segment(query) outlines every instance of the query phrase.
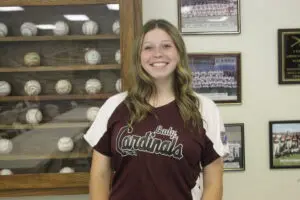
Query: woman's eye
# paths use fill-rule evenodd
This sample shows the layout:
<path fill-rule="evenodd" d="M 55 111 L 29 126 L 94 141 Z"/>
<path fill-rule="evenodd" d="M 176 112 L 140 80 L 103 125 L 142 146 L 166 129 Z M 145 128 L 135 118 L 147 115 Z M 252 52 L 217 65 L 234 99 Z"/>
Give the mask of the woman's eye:
<path fill-rule="evenodd" d="M 167 48 L 173 47 L 169 44 L 164 44 L 163 47 L 164 48 L 166 49 Z"/>
<path fill-rule="evenodd" d="M 149 46 L 146 46 L 145 45 L 144 50 L 149 50 L 153 47 Z"/>

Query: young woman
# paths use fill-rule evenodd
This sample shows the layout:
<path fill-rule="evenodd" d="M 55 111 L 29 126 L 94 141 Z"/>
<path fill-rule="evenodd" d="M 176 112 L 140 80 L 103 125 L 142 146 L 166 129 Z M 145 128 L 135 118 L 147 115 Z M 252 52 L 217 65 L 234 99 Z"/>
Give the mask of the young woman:
<path fill-rule="evenodd" d="M 185 45 L 181 36 L 176 27 L 164 20 L 149 20 L 143 27 L 143 31 L 137 42 L 133 55 L 133 65 L 130 69 L 131 82 L 128 91 L 113 96 L 107 100 L 101 108 L 94 122 L 84 137 L 94 149 L 90 178 L 90 200 L 190 200 L 195 199 L 200 200 L 202 194 L 202 200 L 222 200 L 222 185 L 223 163 L 221 157 L 225 154 L 220 134 L 223 128 L 217 107 L 211 100 L 193 92 L 191 85 L 192 79 L 188 64 L 188 60 Z M 200 195 L 199 182 L 199 173 L 203 171 L 203 187 Z M 110 186 L 112 175 L 113 171 L 114 175 Z"/>

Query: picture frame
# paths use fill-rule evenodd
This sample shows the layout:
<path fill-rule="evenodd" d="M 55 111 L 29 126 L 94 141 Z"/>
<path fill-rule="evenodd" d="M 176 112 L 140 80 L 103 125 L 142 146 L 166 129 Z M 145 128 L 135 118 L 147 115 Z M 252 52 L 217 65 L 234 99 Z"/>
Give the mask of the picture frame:
<path fill-rule="evenodd" d="M 214 1 L 202 0 L 178 0 L 178 26 L 181 33 L 186 35 L 199 34 L 238 34 L 241 32 L 240 13 L 240 0 L 218 0 Z"/>
<path fill-rule="evenodd" d="M 224 124 L 225 128 L 225 143 L 226 148 L 229 148 L 229 154 L 225 157 L 224 158 L 224 171 L 245 171 L 245 151 L 244 130 L 244 123 L 227 123 L 229 124 Z"/>
<path fill-rule="evenodd" d="M 299 84 L 300 82 L 300 29 L 278 29 L 278 80 L 279 84 Z"/>
<path fill-rule="evenodd" d="M 227 103 L 237 104 L 241 103 L 241 53 L 192 53 L 188 55 L 189 65 L 191 69 L 192 73 L 192 86 L 194 91 L 204 95 L 210 98 L 217 103 L 229 104 Z"/>
<path fill-rule="evenodd" d="M 282 121 L 269 121 L 269 147 L 270 169 L 275 169 L 300 168 L 300 120 L 286 120 Z"/>

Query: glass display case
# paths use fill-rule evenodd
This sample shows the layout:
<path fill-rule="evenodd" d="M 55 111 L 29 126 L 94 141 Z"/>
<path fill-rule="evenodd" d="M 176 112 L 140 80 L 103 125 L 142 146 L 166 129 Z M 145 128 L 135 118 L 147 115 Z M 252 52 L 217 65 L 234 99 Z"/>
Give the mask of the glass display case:
<path fill-rule="evenodd" d="M 0 3 L 0 140 L 0 197 L 9 196 L 58 194 L 74 194 L 87 193 L 88 187 L 89 172 L 91 164 L 91 149 L 82 137 L 93 121 L 99 109 L 106 99 L 126 88 L 126 74 L 131 58 L 130 53 L 134 38 L 139 32 L 142 24 L 141 11 L 141 0 L 53 0 L 49 1 L 27 0 L 8 0 Z"/>

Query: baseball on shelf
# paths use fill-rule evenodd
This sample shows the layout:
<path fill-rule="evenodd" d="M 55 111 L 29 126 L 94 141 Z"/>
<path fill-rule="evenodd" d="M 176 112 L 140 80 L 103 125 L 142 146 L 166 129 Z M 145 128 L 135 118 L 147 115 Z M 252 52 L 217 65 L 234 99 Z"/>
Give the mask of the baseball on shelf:
<path fill-rule="evenodd" d="M 37 29 L 36 25 L 34 23 L 30 22 L 26 22 L 22 24 L 20 30 L 22 35 L 25 36 L 33 36 L 37 35 L 38 30 Z"/>
<path fill-rule="evenodd" d="M 71 85 L 70 81 L 66 80 L 62 80 L 64 79 L 60 80 L 56 83 L 55 88 L 55 89 L 58 94 L 68 94 L 70 93 L 72 89 L 72 85 Z"/>
<path fill-rule="evenodd" d="M 36 108 L 33 108 L 29 109 L 26 113 L 26 122 L 30 124 L 37 124 L 41 122 L 43 118 L 43 116 L 40 110 Z"/>
<path fill-rule="evenodd" d="M 94 21 L 91 20 L 84 22 L 82 26 L 82 31 L 84 35 L 93 35 L 97 34 L 99 28 L 97 23 Z"/>
<path fill-rule="evenodd" d="M 57 21 L 54 26 L 56 27 L 53 30 L 54 35 L 60 36 L 67 35 L 69 32 L 69 27 L 67 23 L 63 21 Z"/>
<path fill-rule="evenodd" d="M 100 108 L 98 107 L 91 107 L 87 110 L 86 115 L 87 119 L 92 122 L 94 121 Z"/>
<path fill-rule="evenodd" d="M 13 143 L 8 139 L 0 139 L 0 154 L 9 154 L 13 149 Z"/>
<path fill-rule="evenodd" d="M 102 84 L 101 84 L 100 80 L 96 79 L 90 79 L 86 81 L 85 85 L 85 89 L 88 94 L 94 94 L 98 93 L 101 89 L 102 88 Z"/>
<path fill-rule="evenodd" d="M 114 22 L 112 26 L 112 29 L 114 33 L 118 35 L 119 33 L 120 35 L 120 24 L 119 20 L 118 20 L 114 21 Z"/>
<path fill-rule="evenodd" d="M 40 64 L 40 57 L 38 53 L 34 52 L 28 52 L 30 53 L 26 53 L 24 57 L 24 64 L 27 66 L 39 66 Z"/>
<path fill-rule="evenodd" d="M 10 84 L 6 81 L 0 81 L 0 96 L 6 96 L 10 94 L 11 92 L 11 88 Z"/>
<path fill-rule="evenodd" d="M 66 136 L 62 137 L 58 140 L 57 146 L 59 150 L 59 151 L 64 152 L 68 152 L 72 151 L 74 146 L 74 142 L 73 142 L 72 138 L 68 137 L 64 137 Z"/>
<path fill-rule="evenodd" d="M 0 23 L 0 37 L 4 37 L 7 36 L 8 31 L 7 27 L 4 23 Z"/>
<path fill-rule="evenodd" d="M 61 173 L 74 173 L 75 171 L 73 168 L 69 167 L 64 167 L 58 172 Z"/>
<path fill-rule="evenodd" d="M 122 90 L 122 80 L 120 79 L 118 79 L 115 84 L 115 87 L 118 92 L 121 92 Z"/>
<path fill-rule="evenodd" d="M 0 170 L 0 175 L 11 175 L 14 173 L 9 169 L 4 169 Z"/>
<path fill-rule="evenodd" d="M 101 55 L 97 50 L 93 49 L 89 50 L 85 53 L 84 59 L 85 57 L 85 61 L 87 64 L 94 65 L 100 63 L 101 59 Z"/>
<path fill-rule="evenodd" d="M 35 80 L 30 80 L 26 82 L 24 86 L 24 90 L 26 94 L 31 96 L 40 94 L 41 90 L 41 86 L 39 82 Z"/>
<path fill-rule="evenodd" d="M 119 64 L 121 64 L 121 55 L 120 50 L 117 50 L 115 53 L 115 61 Z"/>

